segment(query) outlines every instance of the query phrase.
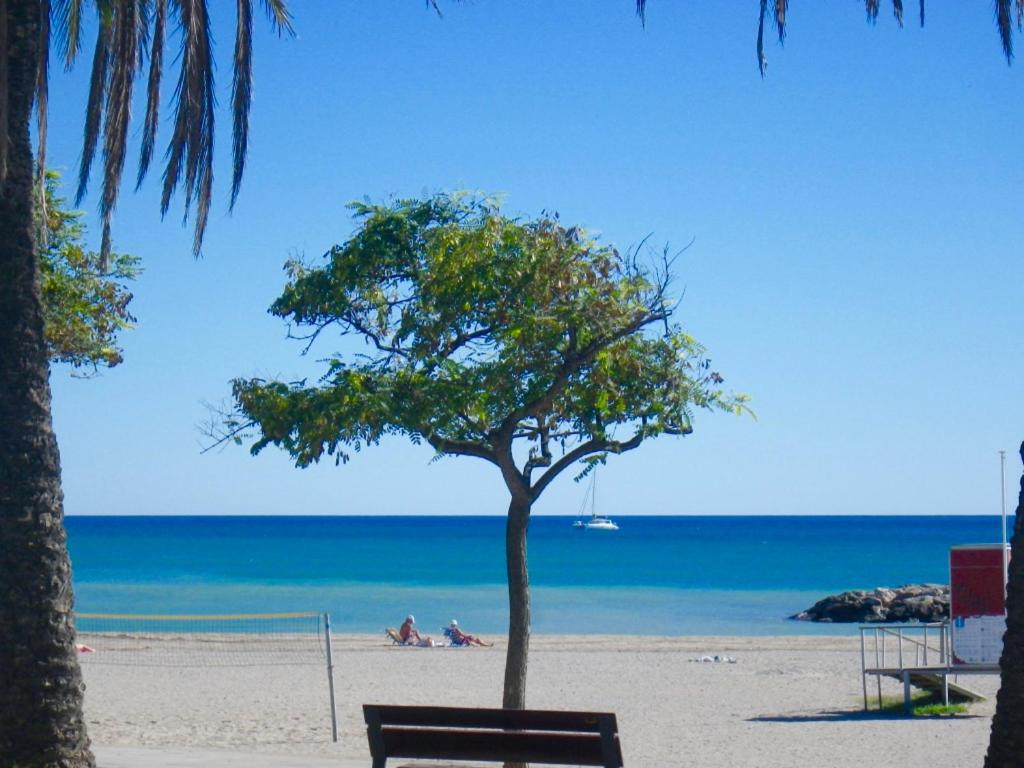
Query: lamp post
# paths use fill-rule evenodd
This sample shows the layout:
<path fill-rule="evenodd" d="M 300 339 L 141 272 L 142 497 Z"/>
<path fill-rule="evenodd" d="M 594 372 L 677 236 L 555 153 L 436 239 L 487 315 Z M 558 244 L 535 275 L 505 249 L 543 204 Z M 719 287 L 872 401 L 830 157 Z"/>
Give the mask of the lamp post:
<path fill-rule="evenodd" d="M 1001 500 L 1002 536 L 1002 552 L 1004 576 L 1004 615 L 1005 613 L 1005 603 L 1008 578 L 1007 530 L 1006 500 L 1005 485 L 1005 466 L 1006 454 L 1005 450 L 999 450 L 1000 460 Z"/>

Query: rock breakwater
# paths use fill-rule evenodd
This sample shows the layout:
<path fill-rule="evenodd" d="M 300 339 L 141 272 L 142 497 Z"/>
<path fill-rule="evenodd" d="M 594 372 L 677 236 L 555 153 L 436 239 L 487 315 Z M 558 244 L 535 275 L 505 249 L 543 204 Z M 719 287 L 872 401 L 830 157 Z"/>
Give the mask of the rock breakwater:
<path fill-rule="evenodd" d="M 894 588 L 880 587 L 873 590 L 854 590 L 826 597 L 807 609 L 791 616 L 791 619 L 820 622 L 867 623 L 935 622 L 947 619 L 949 615 L 950 595 L 948 586 L 936 584 L 913 584 Z"/>

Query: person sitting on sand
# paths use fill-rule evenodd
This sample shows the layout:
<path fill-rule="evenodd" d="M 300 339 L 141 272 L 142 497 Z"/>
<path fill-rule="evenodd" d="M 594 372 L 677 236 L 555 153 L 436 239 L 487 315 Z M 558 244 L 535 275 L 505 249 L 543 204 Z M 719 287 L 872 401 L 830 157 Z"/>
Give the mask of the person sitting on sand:
<path fill-rule="evenodd" d="M 432 647 L 434 644 L 431 638 L 423 638 L 413 626 L 415 622 L 414 616 L 410 614 L 406 618 L 399 630 L 399 635 L 403 643 L 407 645 L 414 645 L 428 647 Z"/>
<path fill-rule="evenodd" d="M 494 643 L 487 643 L 474 636 L 462 632 L 456 619 L 452 619 L 448 628 L 444 629 L 444 633 L 453 646 L 461 646 L 476 645 L 484 647 L 491 647 Z"/>

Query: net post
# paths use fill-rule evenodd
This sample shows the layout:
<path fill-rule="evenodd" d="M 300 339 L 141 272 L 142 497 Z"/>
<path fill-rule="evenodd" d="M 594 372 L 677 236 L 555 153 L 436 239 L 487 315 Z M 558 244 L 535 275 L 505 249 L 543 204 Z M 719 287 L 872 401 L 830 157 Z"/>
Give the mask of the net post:
<path fill-rule="evenodd" d="M 331 715 L 332 740 L 335 744 L 338 741 L 337 730 L 337 719 L 335 698 L 334 675 L 330 621 L 329 613 L 323 613 L 324 624 L 326 655 L 328 683 Z"/>

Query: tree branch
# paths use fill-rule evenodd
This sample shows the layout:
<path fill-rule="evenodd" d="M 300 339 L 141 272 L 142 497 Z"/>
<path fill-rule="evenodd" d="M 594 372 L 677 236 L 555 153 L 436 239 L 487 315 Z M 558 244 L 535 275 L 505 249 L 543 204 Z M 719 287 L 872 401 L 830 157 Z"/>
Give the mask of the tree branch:
<path fill-rule="evenodd" d="M 526 417 L 548 410 L 551 406 L 556 396 L 564 389 L 573 373 L 596 356 L 598 352 L 650 324 L 667 318 L 669 312 L 663 308 L 656 311 L 652 309 L 637 316 L 634 320 L 611 335 L 593 341 L 576 354 L 567 356 L 557 372 L 551 385 L 543 395 L 513 411 L 504 421 L 499 428 L 499 432 L 512 432 L 517 424 Z"/>
<path fill-rule="evenodd" d="M 493 328 L 488 326 L 469 333 L 460 333 L 448 343 L 443 346 L 438 352 L 442 357 L 448 358 L 459 349 L 475 339 L 483 337 L 493 332 Z"/>
<path fill-rule="evenodd" d="M 564 455 L 547 470 L 530 489 L 531 498 L 536 500 L 551 481 L 566 468 L 587 455 L 603 452 L 622 453 L 635 449 L 642 443 L 646 436 L 641 427 L 628 441 L 617 441 L 604 438 L 596 438 L 583 443 Z"/>
<path fill-rule="evenodd" d="M 537 423 L 537 427 L 534 433 L 539 439 L 539 447 L 540 451 L 539 455 L 531 449 L 531 454 L 524 467 L 522 474 L 527 485 L 529 485 L 532 472 L 534 468 L 551 466 L 552 460 L 552 456 L 549 445 L 550 438 L 548 424 L 547 426 L 540 416 L 536 417 Z"/>
<path fill-rule="evenodd" d="M 440 453 L 477 457 L 488 461 L 500 467 L 498 459 L 494 451 L 481 444 L 472 441 L 447 439 L 428 431 L 424 430 L 425 440 Z"/>

